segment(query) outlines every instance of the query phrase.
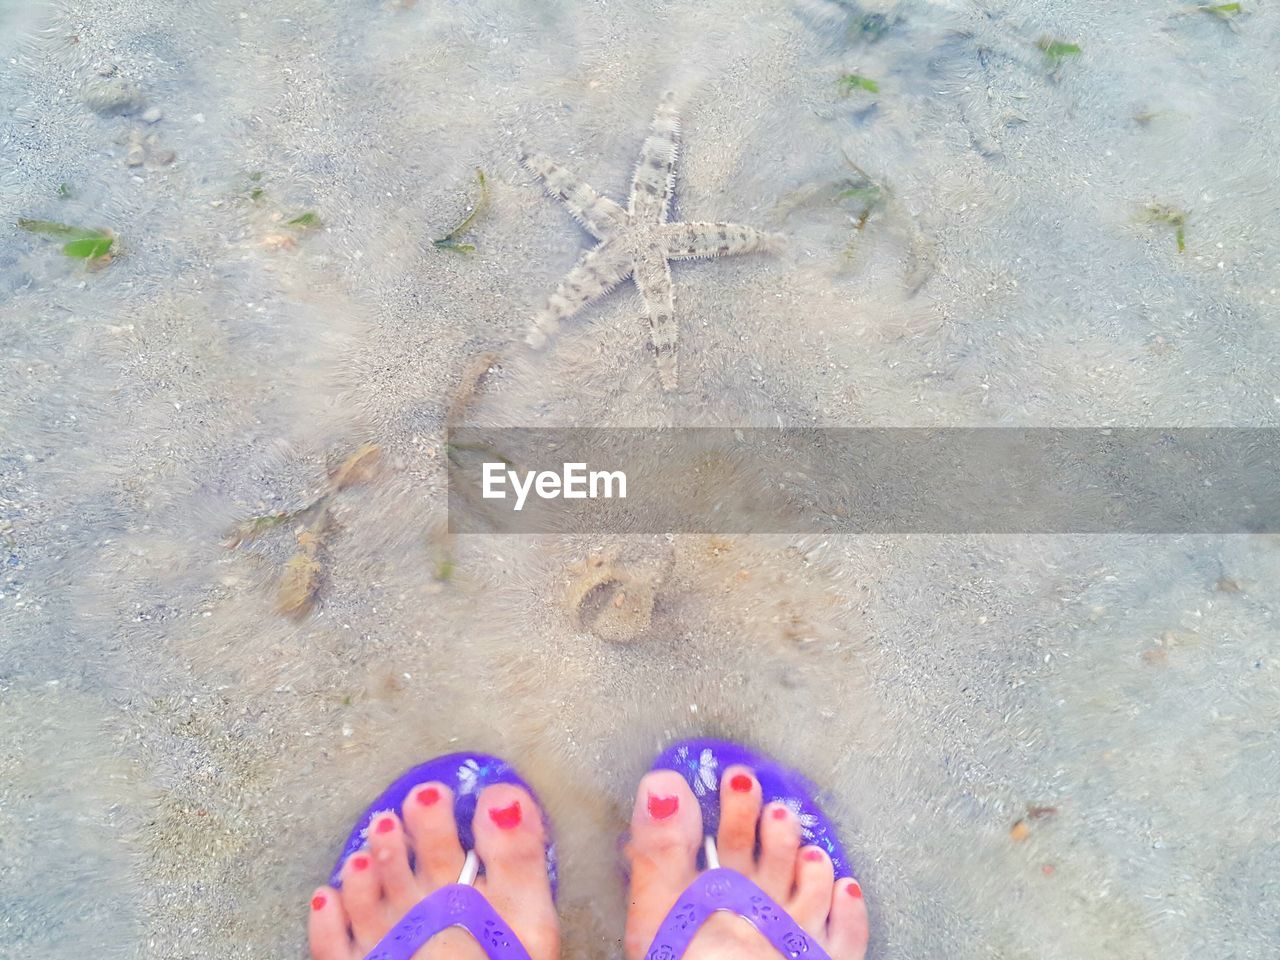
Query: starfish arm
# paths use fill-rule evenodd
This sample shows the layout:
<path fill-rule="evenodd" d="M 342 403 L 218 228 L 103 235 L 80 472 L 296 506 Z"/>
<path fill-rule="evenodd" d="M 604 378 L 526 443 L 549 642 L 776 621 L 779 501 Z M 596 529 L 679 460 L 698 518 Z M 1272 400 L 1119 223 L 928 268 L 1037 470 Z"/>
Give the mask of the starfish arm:
<path fill-rule="evenodd" d="M 578 222 L 599 240 L 615 234 L 626 221 L 626 213 L 619 204 L 599 194 L 580 177 L 541 154 L 525 152 L 520 157 L 521 162 L 529 172 L 542 180 L 548 193 L 563 203 Z"/>
<path fill-rule="evenodd" d="M 589 301 L 608 292 L 632 272 L 632 262 L 606 241 L 586 254 L 567 274 L 534 319 L 526 339 L 527 343 L 536 349 L 544 346 L 557 333 L 562 322 L 577 312 Z"/>
<path fill-rule="evenodd" d="M 678 149 L 679 119 L 676 110 L 674 93 L 669 92 L 664 95 L 656 111 L 649 134 L 642 147 L 640 158 L 633 180 L 630 198 L 630 213 L 642 222 L 660 223 L 666 220 L 674 185 L 674 170 Z"/>
<path fill-rule="evenodd" d="M 638 262 L 635 267 L 635 281 L 644 301 L 649 320 L 652 346 L 655 352 L 660 382 L 664 390 L 674 390 L 677 384 L 677 355 L 676 351 L 678 331 L 674 314 L 673 286 L 670 270 L 666 259 L 660 255 L 652 255 Z"/>
<path fill-rule="evenodd" d="M 661 232 L 666 254 L 671 259 L 687 259 L 740 254 L 776 247 L 777 237 L 741 224 L 700 222 L 679 222 L 664 225 Z"/>

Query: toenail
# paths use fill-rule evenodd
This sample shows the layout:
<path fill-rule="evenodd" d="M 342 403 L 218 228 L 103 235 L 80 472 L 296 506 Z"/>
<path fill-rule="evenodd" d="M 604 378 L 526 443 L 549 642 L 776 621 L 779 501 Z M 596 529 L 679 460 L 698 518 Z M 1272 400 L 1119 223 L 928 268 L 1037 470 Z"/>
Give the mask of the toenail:
<path fill-rule="evenodd" d="M 748 776 L 744 774 L 737 774 L 732 777 L 730 781 L 731 789 L 742 794 L 750 791 L 752 787 L 752 779 Z"/>
<path fill-rule="evenodd" d="M 352 869 L 358 872 L 368 869 L 371 863 L 370 859 L 367 855 L 361 854 L 354 857 L 351 861 Z"/>
<path fill-rule="evenodd" d="M 395 822 L 393 818 L 388 816 L 380 819 L 376 825 L 375 830 L 377 834 L 386 834 L 392 832 L 395 828 Z"/>
<path fill-rule="evenodd" d="M 428 787 L 418 792 L 416 796 L 417 802 L 423 806 L 431 806 L 438 802 L 440 798 L 440 793 L 438 789 L 433 787 Z"/>
<path fill-rule="evenodd" d="M 773 809 L 770 816 L 775 820 L 785 820 L 788 816 L 788 810 L 784 807 L 780 806 Z"/>
<path fill-rule="evenodd" d="M 510 806 L 503 808 L 489 808 L 488 815 L 492 822 L 501 829 L 508 830 L 513 829 L 521 823 L 522 817 L 522 811 L 519 801 L 515 801 Z"/>
<path fill-rule="evenodd" d="M 859 883 L 856 880 L 851 882 L 846 889 L 848 894 L 855 899 L 861 899 L 864 895 Z"/>
<path fill-rule="evenodd" d="M 825 858 L 821 850 L 817 849 L 809 849 L 803 852 L 803 857 L 806 861 L 813 862 L 818 862 Z"/>
<path fill-rule="evenodd" d="M 649 792 L 647 799 L 647 809 L 650 816 L 655 820 L 664 820 L 669 818 L 677 812 L 679 805 L 679 796 L 659 796 Z"/>
<path fill-rule="evenodd" d="M 313 911 L 319 911 L 327 904 L 327 897 L 322 894 L 316 894 L 311 901 L 311 907 Z"/>

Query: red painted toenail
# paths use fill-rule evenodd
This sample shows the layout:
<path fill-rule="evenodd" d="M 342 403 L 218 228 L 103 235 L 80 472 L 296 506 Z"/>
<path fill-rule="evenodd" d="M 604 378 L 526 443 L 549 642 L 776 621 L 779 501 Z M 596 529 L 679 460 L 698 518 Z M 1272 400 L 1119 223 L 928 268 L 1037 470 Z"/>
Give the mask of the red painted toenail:
<path fill-rule="evenodd" d="M 742 794 L 750 791 L 752 787 L 752 779 L 748 776 L 744 774 L 737 774 L 731 778 L 730 783 L 731 789 Z"/>
<path fill-rule="evenodd" d="M 384 817 L 379 820 L 374 830 L 380 834 L 384 834 L 392 832 L 395 828 L 395 822 L 393 818 L 389 817 Z"/>
<path fill-rule="evenodd" d="M 506 808 L 489 808 L 488 815 L 492 822 L 501 829 L 506 830 L 514 829 L 522 822 L 522 812 L 520 802 L 516 801 Z"/>
<path fill-rule="evenodd" d="M 647 800 L 647 809 L 650 816 L 656 820 L 666 820 L 675 814 L 679 807 L 679 798 L 675 796 L 659 796 L 649 792 Z"/>
<path fill-rule="evenodd" d="M 354 857 L 351 861 L 352 869 L 358 872 L 368 869 L 371 864 L 370 858 L 362 854 Z"/>
<path fill-rule="evenodd" d="M 847 888 L 847 893 L 852 897 L 856 899 L 860 899 L 863 897 L 863 893 L 862 889 L 857 881 L 852 881 Z"/>
<path fill-rule="evenodd" d="M 431 806 L 438 802 L 440 798 L 440 793 L 438 789 L 433 787 L 428 787 L 418 792 L 416 796 L 417 802 L 423 806 Z"/>
<path fill-rule="evenodd" d="M 327 904 L 327 897 L 321 894 L 316 894 L 311 901 L 311 907 L 313 911 L 319 911 Z"/>
<path fill-rule="evenodd" d="M 804 851 L 803 856 L 806 861 L 813 862 L 817 862 L 823 859 L 824 855 L 820 850 L 814 849 L 811 849 Z"/>
<path fill-rule="evenodd" d="M 783 820 L 787 818 L 788 814 L 788 810 L 784 807 L 777 807 L 772 810 L 771 815 L 774 820 Z"/>

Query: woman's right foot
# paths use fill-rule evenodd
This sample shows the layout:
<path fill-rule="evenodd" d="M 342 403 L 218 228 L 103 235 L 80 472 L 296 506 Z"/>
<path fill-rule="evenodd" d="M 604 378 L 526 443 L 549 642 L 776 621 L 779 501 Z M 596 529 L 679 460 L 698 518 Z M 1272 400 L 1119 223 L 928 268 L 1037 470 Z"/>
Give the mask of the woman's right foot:
<path fill-rule="evenodd" d="M 311 901 L 309 936 L 312 960 L 361 960 L 416 903 L 457 880 L 465 859 L 454 814 L 454 795 L 444 783 L 432 782 L 413 787 L 399 812 L 384 811 L 371 822 L 367 848 L 350 855 L 343 866 L 341 891 L 328 886 L 317 889 Z M 559 931 L 545 855 L 545 837 L 541 812 L 531 794 L 517 785 L 501 783 L 485 787 L 479 794 L 472 824 L 476 852 L 486 872 L 475 884 L 535 960 L 554 960 L 559 954 Z M 452 927 L 435 936 L 414 955 L 413 960 L 484 960 L 486 954 L 468 932 Z"/>
<path fill-rule="evenodd" d="M 721 866 L 736 870 L 758 885 L 836 960 L 864 960 L 868 934 L 867 910 L 859 883 L 849 878 L 835 879 L 832 861 L 819 846 L 801 846 L 800 824 L 793 812 L 780 802 L 762 806 L 761 787 L 751 768 L 733 765 L 724 771 L 720 792 L 720 822 L 716 840 Z M 625 953 L 628 960 L 643 960 L 669 910 L 698 874 L 697 859 L 704 842 L 700 807 L 684 777 L 674 771 L 657 770 L 642 778 L 634 807 L 627 853 L 631 865 L 630 900 L 626 924 Z M 779 954 L 745 919 L 719 912 L 708 919 L 689 946 L 685 960 L 778 960 Z"/>

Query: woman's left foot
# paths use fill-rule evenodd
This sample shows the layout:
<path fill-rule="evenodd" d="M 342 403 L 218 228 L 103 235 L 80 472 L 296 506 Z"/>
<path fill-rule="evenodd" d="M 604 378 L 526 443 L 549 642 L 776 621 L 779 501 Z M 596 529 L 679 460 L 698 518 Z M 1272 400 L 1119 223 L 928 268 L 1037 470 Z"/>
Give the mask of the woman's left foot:
<path fill-rule="evenodd" d="M 316 889 L 310 905 L 309 937 L 312 960 L 361 960 L 415 904 L 430 894 L 457 881 L 465 859 L 454 817 L 454 796 L 442 783 L 423 783 L 410 791 L 399 814 L 388 812 L 375 817 L 368 830 L 368 848 L 351 855 L 342 868 L 342 890 L 326 886 Z M 559 955 L 559 930 L 545 858 L 546 838 L 540 809 L 528 791 L 512 784 L 495 784 L 480 792 L 472 825 L 476 851 L 485 871 L 475 884 L 535 960 L 553 960 Z M 451 928 L 434 937 L 414 955 L 414 960 L 482 960 L 485 955 L 476 941 L 461 928 Z"/>
<path fill-rule="evenodd" d="M 836 878 L 831 858 L 818 846 L 803 846 L 801 826 L 794 812 L 782 803 L 763 804 L 759 780 L 748 766 L 729 766 L 722 776 L 717 844 L 720 863 L 750 879 L 820 945 L 833 960 L 864 960 L 868 937 L 868 914 L 860 885 L 851 878 Z M 627 960 L 644 960 L 664 919 L 699 873 L 698 856 L 703 844 L 703 821 L 698 801 L 683 776 L 671 770 L 656 770 L 643 777 L 634 806 L 627 854 L 631 865 L 630 901 L 624 945 Z M 683 960 L 781 960 L 778 951 L 747 921 L 727 913 L 711 915 L 690 943 Z"/>

